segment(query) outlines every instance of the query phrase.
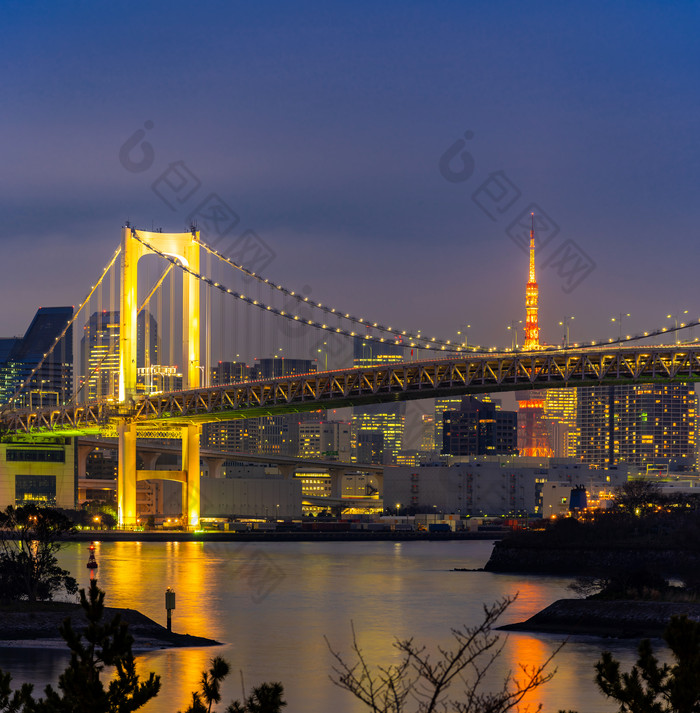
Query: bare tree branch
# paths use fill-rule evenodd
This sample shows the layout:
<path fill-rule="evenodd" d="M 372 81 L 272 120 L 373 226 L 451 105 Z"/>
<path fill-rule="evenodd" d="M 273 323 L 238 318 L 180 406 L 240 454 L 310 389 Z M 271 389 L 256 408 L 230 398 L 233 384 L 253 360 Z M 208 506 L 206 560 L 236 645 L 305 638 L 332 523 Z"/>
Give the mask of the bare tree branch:
<path fill-rule="evenodd" d="M 498 619 L 516 597 L 507 597 L 489 606 L 484 605 L 484 619 L 477 626 L 452 629 L 453 646 L 437 646 L 437 657 L 433 658 L 426 647 L 417 645 L 412 638 L 395 641 L 394 646 L 402 655 L 400 663 L 385 667 L 371 667 L 358 642 L 354 625 L 352 625 L 352 650 L 354 662 L 350 664 L 326 641 L 334 660 L 332 682 L 364 703 L 372 713 L 409 713 L 408 706 L 413 704 L 412 713 L 436 713 L 440 711 L 462 713 L 505 713 L 517 709 L 527 694 L 550 681 L 556 670 L 549 671 L 554 657 L 564 644 L 560 645 L 542 664 L 530 666 L 520 665 L 520 676 L 507 675 L 500 690 L 493 692 L 481 692 L 487 672 L 502 653 L 504 642 L 492 631 Z M 452 696 L 450 690 L 458 678 L 464 685 L 464 689 L 457 699 Z M 533 712 L 540 713 L 541 705 Z"/>

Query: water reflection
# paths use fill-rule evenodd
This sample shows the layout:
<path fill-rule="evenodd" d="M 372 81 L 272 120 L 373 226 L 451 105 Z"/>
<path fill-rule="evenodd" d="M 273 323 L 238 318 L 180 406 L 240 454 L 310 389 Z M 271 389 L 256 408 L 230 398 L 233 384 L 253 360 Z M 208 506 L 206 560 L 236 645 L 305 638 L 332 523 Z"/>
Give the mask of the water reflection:
<path fill-rule="evenodd" d="M 453 568 L 480 568 L 486 562 L 493 544 L 485 542 L 258 543 L 97 543 L 98 581 L 107 593 L 107 605 L 137 609 L 164 625 L 166 620 L 164 590 L 171 586 L 178 596 L 172 624 L 175 631 L 209 637 L 223 642 L 219 647 L 158 650 L 141 654 L 137 660 L 140 675 L 154 671 L 162 676 L 162 693 L 144 709 L 148 713 L 168 713 L 185 708 L 212 656 L 223 655 L 233 667 L 223 691 L 225 701 L 241 697 L 241 671 L 248 692 L 261 681 L 282 681 L 290 711 L 352 713 L 362 710 L 350 695 L 337 689 L 328 679 L 332 660 L 323 636 L 344 655 L 351 656 L 351 621 L 369 661 L 388 665 L 400 658 L 393 646 L 395 638 L 411 638 L 432 648 L 450 642 L 450 628 L 479 623 L 483 616 L 483 604 L 520 592 L 502 623 L 523 620 L 556 599 L 569 595 L 566 579 L 547 577 L 520 577 L 479 572 L 454 572 Z M 531 703 L 544 702 L 546 712 L 572 708 L 593 713 L 615 710 L 596 692 L 591 671 L 602 647 L 599 639 L 570 641 L 556 659 L 556 679 L 532 696 Z M 519 663 L 540 663 L 560 639 L 515 633 L 510 635 L 490 680 L 497 685 L 509 670 L 516 671 Z M 0 667 L 10 669 L 16 681 L 54 682 L 67 661 L 45 651 L 43 661 L 29 656 L 4 656 L 0 651 Z M 61 552 L 61 563 L 85 586 L 89 581 L 87 543 L 73 543 Z M 634 643 L 617 645 L 616 656 L 625 662 L 634 660 Z"/>

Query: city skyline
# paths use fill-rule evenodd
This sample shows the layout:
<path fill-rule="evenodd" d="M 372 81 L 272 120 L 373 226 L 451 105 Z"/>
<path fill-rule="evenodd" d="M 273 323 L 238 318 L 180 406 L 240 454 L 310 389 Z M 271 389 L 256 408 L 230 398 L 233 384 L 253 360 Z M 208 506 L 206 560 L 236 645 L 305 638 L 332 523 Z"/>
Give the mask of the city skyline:
<path fill-rule="evenodd" d="M 307 285 L 313 297 L 384 321 L 450 338 L 470 323 L 469 338 L 486 345 L 509 344 L 508 324 L 523 318 L 520 295 L 523 258 L 516 218 L 533 202 L 551 220 L 550 241 L 538 251 L 542 342 L 561 343 L 563 316 L 576 315 L 570 339 L 614 337 L 613 315 L 629 313 L 623 330 L 638 331 L 670 323 L 666 315 L 694 309 L 687 287 L 694 279 L 692 260 L 655 260 L 660 245 L 674 244 L 676 256 L 692 252 L 695 215 L 691 190 L 697 178 L 693 133 L 699 72 L 692 32 L 698 11 L 690 2 L 628 11 L 620 2 L 599 10 L 542 3 L 527 9 L 514 5 L 505 14 L 485 4 L 436 8 L 421 4 L 398 14 L 396 5 L 328 9 L 311 3 L 304 14 L 273 2 L 274 14 L 250 8 L 235 10 L 235 49 L 208 25 L 195 24 L 185 4 L 170 4 L 167 22 L 160 3 L 151 3 L 134 25 L 117 11 L 103 7 L 82 15 L 75 6 L 46 7 L 43 23 L 35 22 L 31 9 L 17 6 L 7 12 L 7 110 L 1 122 L 7 141 L 2 197 L 5 218 L 0 239 L 24 248 L 0 271 L 5 299 L 0 334 L 17 334 L 39 304 L 77 304 L 89 287 L 81 278 L 98 272 L 113 249 L 118 227 L 127 219 L 138 226 L 180 230 L 204 197 L 216 193 L 240 219 L 222 244 L 226 248 L 249 229 L 270 249 L 263 273 L 298 290 Z M 170 205 L 158 193 L 158 178 L 180 161 L 201 184 L 191 200 Z M 574 289 L 547 260 L 571 240 L 596 266 Z M 154 153 L 149 170 L 135 170 L 139 153 L 120 163 L 120 149 L 140 131 Z M 186 35 L 200 46 L 196 57 L 163 52 L 173 37 Z M 512 205 L 488 203 L 486 190 L 497 185 L 518 197 Z M 119 49 L 125 35 L 145 47 L 138 63 Z M 443 164 L 441 158 L 463 155 L 474 162 L 472 176 L 457 175 L 461 159 Z M 233 22 L 232 10 L 216 6 L 220 26 Z M 498 297 L 482 308 L 478 297 L 496 288 Z M 355 257 L 352 266 L 332 257 L 350 250 Z M 39 278 L 31 284 L 19 276 L 30 271 Z M 202 109 L 183 113 L 185 102 Z"/>

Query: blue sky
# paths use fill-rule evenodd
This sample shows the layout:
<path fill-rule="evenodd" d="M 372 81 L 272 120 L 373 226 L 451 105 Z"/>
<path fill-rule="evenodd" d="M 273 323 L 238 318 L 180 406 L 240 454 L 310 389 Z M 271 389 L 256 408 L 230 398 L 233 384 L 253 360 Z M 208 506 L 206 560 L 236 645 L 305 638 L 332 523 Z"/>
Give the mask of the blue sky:
<path fill-rule="evenodd" d="M 188 210 L 168 208 L 150 187 L 172 162 L 182 161 L 199 180 L 202 192 L 216 192 L 241 218 L 234 235 L 253 229 L 277 254 L 265 271 L 270 278 L 296 288 L 310 284 L 315 298 L 381 321 L 451 336 L 468 322 L 476 341 L 508 344 L 507 323 L 523 318 L 527 257 L 507 234 L 508 227 L 533 202 L 560 228 L 537 258 L 541 265 L 567 245 L 593 268 L 574 288 L 556 265 L 539 268 L 542 339 L 554 343 L 562 337 L 556 323 L 565 315 L 577 316 L 572 338 L 613 336 L 610 316 L 630 311 L 629 329 L 645 329 L 667 322 L 665 314 L 685 309 L 700 317 L 696 291 L 700 166 L 698 141 L 700 60 L 696 39 L 700 6 L 690 2 L 339 2 L 111 2 L 5 2 L 2 7 L 1 86 L 0 242 L 7 258 L 0 263 L 0 335 L 23 332 L 38 305 L 78 303 L 116 246 L 124 219 L 144 228 L 184 229 Z M 500 171 L 518 199 L 494 220 L 475 202 L 492 173 Z M 139 173 L 124 169 L 118 151 L 148 120 L 154 125 L 144 134 L 155 155 L 151 167 Z M 474 136 L 463 144 L 473 160 L 473 175 L 462 181 L 446 181 L 439 168 L 440 157 L 468 131 Z"/>

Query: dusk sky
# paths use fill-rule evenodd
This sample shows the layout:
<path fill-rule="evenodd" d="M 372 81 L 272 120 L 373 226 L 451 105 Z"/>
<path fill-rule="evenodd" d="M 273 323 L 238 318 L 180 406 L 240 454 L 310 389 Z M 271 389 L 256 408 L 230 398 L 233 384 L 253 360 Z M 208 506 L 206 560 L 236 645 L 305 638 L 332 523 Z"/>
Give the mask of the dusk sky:
<path fill-rule="evenodd" d="M 23 333 L 39 305 L 78 304 L 117 246 L 125 219 L 143 229 L 185 230 L 190 211 L 213 192 L 241 217 L 227 242 L 252 229 L 276 255 L 263 274 L 294 289 L 310 284 L 314 298 L 372 319 L 449 338 L 468 323 L 472 342 L 510 344 L 506 324 L 523 318 L 528 256 L 515 243 L 517 220 L 532 205 L 550 221 L 540 231 L 547 241 L 538 254 L 541 340 L 560 342 L 559 319 L 575 314 L 571 340 L 616 336 L 611 316 L 631 312 L 625 332 L 670 324 L 665 315 L 689 308 L 692 318 L 700 316 L 697 294 L 700 163 L 700 46 L 700 5 L 692 2 L 341 2 L 3 2 L 2 6 L 1 214 L 0 337 Z M 177 161 L 198 180 L 198 193 L 173 211 L 151 187 Z M 138 148 L 124 161 L 119 149 L 140 129 L 152 148 L 152 159 Z M 454 160 L 440 160 L 452 146 Z"/>

